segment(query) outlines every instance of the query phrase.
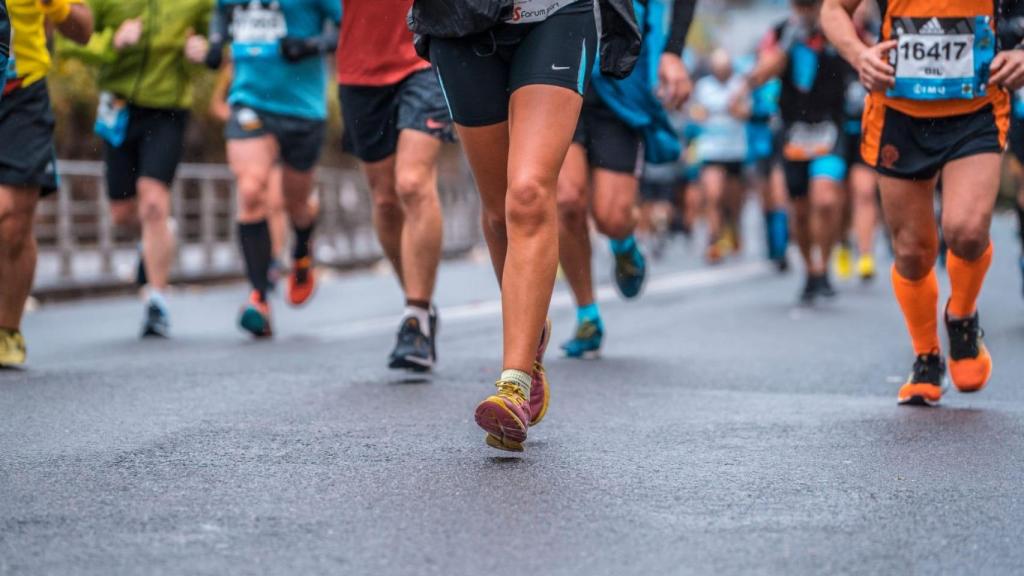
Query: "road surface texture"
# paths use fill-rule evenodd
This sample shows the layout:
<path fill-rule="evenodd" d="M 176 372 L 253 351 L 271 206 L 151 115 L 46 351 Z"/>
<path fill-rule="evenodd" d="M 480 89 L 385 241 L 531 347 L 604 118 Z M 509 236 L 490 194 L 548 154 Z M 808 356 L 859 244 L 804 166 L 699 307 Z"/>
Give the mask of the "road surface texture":
<path fill-rule="evenodd" d="M 501 367 L 497 293 L 486 261 L 445 263 L 438 288 L 442 319 L 439 369 L 429 378 L 415 379 L 384 368 L 402 302 L 392 278 L 381 271 L 329 277 L 309 307 L 295 311 L 275 300 L 278 336 L 271 342 L 250 342 L 233 325 L 245 291 L 241 285 L 178 292 L 172 299 L 175 339 L 163 343 L 136 339 L 142 306 L 132 298 L 86 300 L 44 307 L 26 317 L 31 369 L 0 372 L 0 574 L 660 575 L 665 574 L 1019 574 L 1024 568 L 1024 314 L 1012 221 L 1001 216 L 996 223 L 997 253 L 980 308 L 996 370 L 989 388 L 973 397 L 950 392 L 939 409 L 897 407 L 896 390 L 910 367 L 911 353 L 885 271 L 870 287 L 848 281 L 834 303 L 807 310 L 794 306 L 800 275 L 776 275 L 754 255 L 711 270 L 701 266 L 695 250 L 676 245 L 655 268 L 647 293 L 636 303 L 622 303 L 606 285 L 602 290 L 607 337 L 603 359 L 573 362 L 551 354 L 552 406 L 545 422 L 531 431 L 526 453 L 514 456 L 487 448 L 471 416 Z M 552 309 L 557 343 L 569 336 L 575 315 L 562 286 Z M 606 254 L 598 270 L 607 284 Z"/>

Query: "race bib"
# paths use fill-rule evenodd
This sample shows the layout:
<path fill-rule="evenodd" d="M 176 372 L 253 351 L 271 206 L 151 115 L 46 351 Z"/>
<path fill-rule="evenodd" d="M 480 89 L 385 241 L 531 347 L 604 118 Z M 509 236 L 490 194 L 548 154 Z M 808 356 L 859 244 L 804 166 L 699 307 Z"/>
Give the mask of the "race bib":
<path fill-rule="evenodd" d="M 573 2 L 575 0 L 515 0 L 511 17 L 506 20 L 507 23 L 515 24 L 539 22 L 544 20 L 559 9 Z"/>
<path fill-rule="evenodd" d="M 129 110 L 126 102 L 109 92 L 101 92 L 93 131 L 115 148 L 120 147 L 125 139 L 129 122 Z"/>
<path fill-rule="evenodd" d="M 232 12 L 231 27 L 231 34 L 233 38 L 232 54 L 235 59 L 275 57 L 279 55 L 279 41 L 288 35 L 287 24 L 279 3 L 275 0 L 265 5 L 259 0 L 251 0 L 248 4 L 235 6 Z"/>
<path fill-rule="evenodd" d="M 898 41 L 898 47 L 890 52 L 890 62 L 895 68 L 895 86 L 887 90 L 887 96 L 917 100 L 975 99 L 986 95 L 990 65 L 995 55 L 995 39 L 988 15 L 970 18 L 894 18 L 892 25 L 892 37 Z"/>
<path fill-rule="evenodd" d="M 790 127 L 786 134 L 785 144 L 783 148 L 783 155 L 786 160 L 795 161 L 809 161 L 822 156 L 832 154 L 836 148 L 838 142 L 839 130 L 835 123 L 829 121 L 813 123 L 797 122 Z"/>

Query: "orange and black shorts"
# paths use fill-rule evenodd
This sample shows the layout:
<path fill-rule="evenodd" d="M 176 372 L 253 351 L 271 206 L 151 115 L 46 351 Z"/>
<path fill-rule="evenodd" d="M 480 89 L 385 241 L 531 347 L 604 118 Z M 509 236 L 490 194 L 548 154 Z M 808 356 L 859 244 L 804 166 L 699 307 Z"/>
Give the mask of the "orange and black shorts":
<path fill-rule="evenodd" d="M 1009 107 L 996 104 L 998 111 L 991 103 L 976 111 L 961 115 L 935 118 L 910 116 L 878 102 L 869 101 L 864 115 L 861 153 L 866 163 L 876 168 L 879 174 L 899 179 L 926 180 L 936 176 L 947 163 L 959 159 L 987 153 L 1001 153 L 1005 150 L 1009 125 Z"/>

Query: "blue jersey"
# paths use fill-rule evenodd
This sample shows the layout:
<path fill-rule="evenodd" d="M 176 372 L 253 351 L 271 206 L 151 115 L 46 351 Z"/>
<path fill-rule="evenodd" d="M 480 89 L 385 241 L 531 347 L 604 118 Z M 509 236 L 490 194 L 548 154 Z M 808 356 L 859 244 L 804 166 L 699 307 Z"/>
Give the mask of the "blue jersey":
<path fill-rule="evenodd" d="M 321 35 L 328 23 L 339 24 L 341 16 L 341 0 L 217 0 L 221 15 L 226 18 L 231 40 L 231 55 L 234 62 L 234 77 L 228 97 L 229 104 L 245 106 L 272 113 L 307 119 L 322 120 L 327 116 L 326 96 L 327 82 L 325 63 L 321 58 L 308 58 L 295 62 L 288 62 L 281 56 L 279 44 L 282 38 L 313 38 Z"/>

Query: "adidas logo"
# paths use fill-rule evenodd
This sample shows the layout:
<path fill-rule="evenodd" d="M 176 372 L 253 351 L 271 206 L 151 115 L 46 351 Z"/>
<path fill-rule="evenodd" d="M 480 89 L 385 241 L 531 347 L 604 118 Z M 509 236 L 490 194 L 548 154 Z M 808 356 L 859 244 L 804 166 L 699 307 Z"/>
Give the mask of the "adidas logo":
<path fill-rule="evenodd" d="M 919 31 L 919 35 L 920 34 L 943 35 L 945 31 L 938 19 L 934 17 L 926 23 Z"/>

